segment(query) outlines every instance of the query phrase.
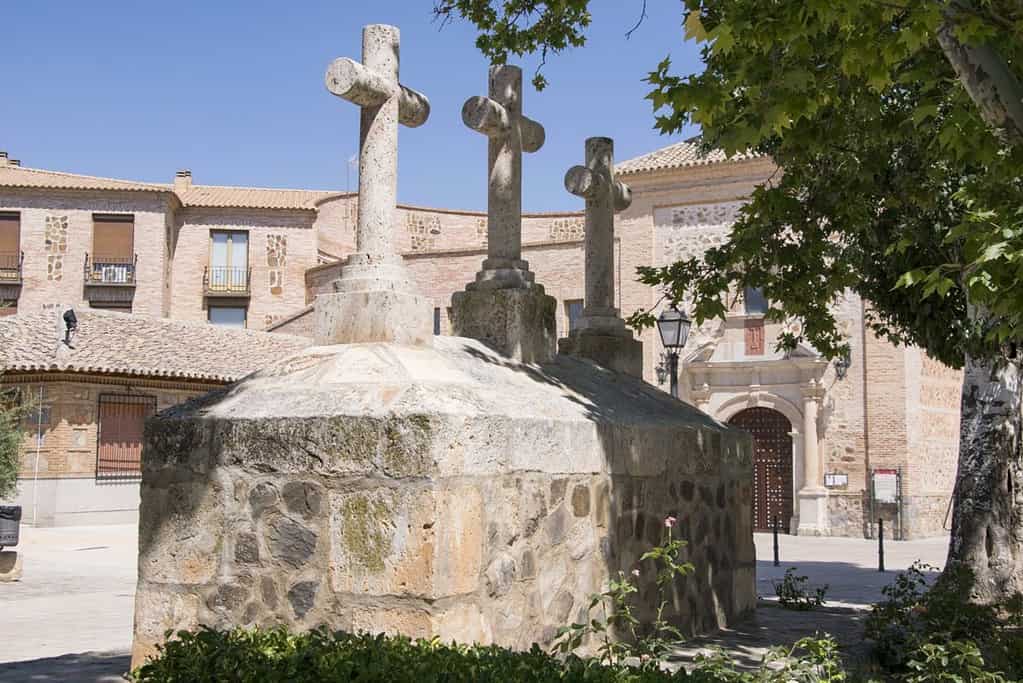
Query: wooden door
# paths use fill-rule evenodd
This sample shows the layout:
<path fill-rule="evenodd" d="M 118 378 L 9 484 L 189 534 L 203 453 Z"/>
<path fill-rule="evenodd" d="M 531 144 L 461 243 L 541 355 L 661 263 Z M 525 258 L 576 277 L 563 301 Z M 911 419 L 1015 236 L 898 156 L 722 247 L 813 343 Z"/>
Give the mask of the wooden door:
<path fill-rule="evenodd" d="M 730 420 L 730 424 L 752 434 L 754 447 L 753 464 L 753 528 L 758 531 L 770 531 L 777 516 L 781 532 L 787 533 L 793 510 L 793 454 L 790 422 L 784 415 L 770 408 L 756 407 L 741 411 Z"/>

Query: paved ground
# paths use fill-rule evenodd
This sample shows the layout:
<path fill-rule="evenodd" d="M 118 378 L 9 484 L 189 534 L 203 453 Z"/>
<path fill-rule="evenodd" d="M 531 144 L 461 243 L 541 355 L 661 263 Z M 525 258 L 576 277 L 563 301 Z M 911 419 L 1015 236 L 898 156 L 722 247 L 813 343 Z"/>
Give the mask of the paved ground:
<path fill-rule="evenodd" d="M 136 566 L 136 526 L 129 525 L 46 529 L 23 528 L 20 550 L 24 555 L 24 578 L 20 583 L 0 584 L 3 626 L 0 642 L 0 680 L 4 683 L 40 682 L 93 683 L 117 681 L 128 667 Z M 701 647 L 718 644 L 755 663 L 769 644 L 790 643 L 819 629 L 829 631 L 850 647 L 859 644 L 860 622 L 867 606 L 880 597 L 880 588 L 891 581 L 895 573 L 919 558 L 938 567 L 943 565 L 947 541 L 940 539 L 886 544 L 888 573 L 877 573 L 876 543 L 872 541 L 781 536 L 780 542 L 781 567 L 771 566 L 771 536 L 757 534 L 758 561 L 758 592 L 764 599 L 756 617 L 736 628 L 689 644 L 679 655 L 688 659 Z M 781 578 L 788 566 L 794 566 L 813 583 L 829 583 L 827 608 L 807 613 L 779 609 L 773 602 L 773 581 Z"/>

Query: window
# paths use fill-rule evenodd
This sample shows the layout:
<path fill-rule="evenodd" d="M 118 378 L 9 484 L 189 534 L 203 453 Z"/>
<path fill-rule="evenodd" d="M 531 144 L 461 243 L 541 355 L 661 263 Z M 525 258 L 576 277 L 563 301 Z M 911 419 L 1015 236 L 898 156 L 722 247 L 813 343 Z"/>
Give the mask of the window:
<path fill-rule="evenodd" d="M 747 287 L 744 291 L 744 303 L 746 315 L 763 315 L 767 312 L 768 306 L 766 298 L 761 288 Z"/>
<path fill-rule="evenodd" d="M 99 398 L 96 479 L 134 478 L 140 476 L 140 470 L 144 425 L 146 419 L 154 414 L 156 409 L 156 398 L 151 396 L 102 394 Z"/>
<path fill-rule="evenodd" d="M 576 329 L 583 314 L 583 300 L 580 299 L 576 300 L 569 300 L 565 301 L 566 316 L 568 320 L 568 332 L 571 332 Z"/>
<path fill-rule="evenodd" d="M 3 317 L 17 314 L 17 303 L 8 303 L 0 300 L 0 317 Z"/>
<path fill-rule="evenodd" d="M 134 216 L 119 214 L 93 214 L 93 248 L 91 256 L 91 265 L 87 272 L 91 281 L 107 284 L 129 284 L 134 282 Z"/>
<path fill-rule="evenodd" d="M 765 351 L 764 322 L 763 318 L 756 318 L 745 320 L 745 355 L 750 356 L 754 356 L 763 355 Z"/>
<path fill-rule="evenodd" d="M 435 307 L 433 311 L 433 335 L 441 335 L 441 310 L 439 307 Z"/>
<path fill-rule="evenodd" d="M 20 264 L 21 260 L 20 239 L 20 213 L 0 212 L 0 282 L 7 280 L 20 280 Z"/>
<path fill-rule="evenodd" d="M 247 310 L 245 306 L 210 306 L 208 310 L 208 320 L 211 324 L 229 327 L 243 328 L 246 326 Z"/>
<path fill-rule="evenodd" d="M 211 231 L 210 269 L 208 283 L 209 291 L 234 292 L 244 292 L 248 290 L 248 232 Z"/>

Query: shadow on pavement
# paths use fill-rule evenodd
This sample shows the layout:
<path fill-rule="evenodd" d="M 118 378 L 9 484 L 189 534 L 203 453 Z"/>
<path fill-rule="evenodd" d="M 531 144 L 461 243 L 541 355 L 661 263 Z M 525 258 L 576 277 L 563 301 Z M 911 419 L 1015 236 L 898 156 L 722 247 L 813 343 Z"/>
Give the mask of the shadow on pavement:
<path fill-rule="evenodd" d="M 123 674 L 128 671 L 130 664 L 130 654 L 123 652 L 87 652 L 25 661 L 0 664 L 0 679 L 6 683 L 38 683 L 51 682 L 72 683 L 124 683 Z"/>
<path fill-rule="evenodd" d="M 889 570 L 881 573 L 874 567 L 839 561 L 797 561 L 786 563 L 783 558 L 777 568 L 771 560 L 757 560 L 757 590 L 760 597 L 766 599 L 775 599 L 774 583 L 782 580 L 788 567 L 796 567 L 796 576 L 807 576 L 806 586 L 810 589 L 828 584 L 825 601 L 866 608 L 883 599 L 882 588 L 891 584 L 902 570 Z M 923 573 L 929 583 L 937 578 L 938 572 L 933 571 Z"/>

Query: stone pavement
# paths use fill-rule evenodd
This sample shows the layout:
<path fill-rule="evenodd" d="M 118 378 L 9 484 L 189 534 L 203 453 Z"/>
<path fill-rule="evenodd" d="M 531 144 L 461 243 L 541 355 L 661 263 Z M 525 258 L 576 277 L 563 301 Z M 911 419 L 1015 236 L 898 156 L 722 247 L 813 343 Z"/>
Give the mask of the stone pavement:
<path fill-rule="evenodd" d="M 0 584 L 4 637 L 0 639 L 0 682 L 9 683 L 60 681 L 66 683 L 105 683 L 119 680 L 128 667 L 136 568 L 136 525 L 40 529 L 22 528 L 25 575 L 20 583 Z M 758 552 L 758 591 L 763 600 L 756 616 L 739 627 L 688 643 L 679 655 L 688 659 L 701 647 L 720 644 L 752 664 L 758 661 L 769 644 L 789 644 L 819 629 L 829 631 L 850 648 L 858 646 L 862 619 L 869 604 L 880 597 L 880 589 L 894 578 L 894 574 L 918 558 L 939 567 L 943 565 L 947 539 L 886 543 L 888 573 L 876 572 L 876 543 L 864 540 L 781 536 L 781 567 L 771 566 L 771 536 L 759 533 L 755 539 Z M 788 566 L 794 566 L 813 583 L 829 583 L 827 607 L 807 613 L 784 610 L 774 605 L 772 580 L 781 578 Z"/>
<path fill-rule="evenodd" d="M 137 524 L 104 526 L 43 528 L 22 527 L 19 552 L 23 553 L 24 573 L 21 582 L 0 584 L 4 637 L 0 639 L 0 681 L 11 683 L 26 681 L 117 681 L 128 667 L 133 615 L 137 554 Z"/>

